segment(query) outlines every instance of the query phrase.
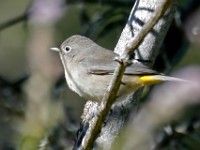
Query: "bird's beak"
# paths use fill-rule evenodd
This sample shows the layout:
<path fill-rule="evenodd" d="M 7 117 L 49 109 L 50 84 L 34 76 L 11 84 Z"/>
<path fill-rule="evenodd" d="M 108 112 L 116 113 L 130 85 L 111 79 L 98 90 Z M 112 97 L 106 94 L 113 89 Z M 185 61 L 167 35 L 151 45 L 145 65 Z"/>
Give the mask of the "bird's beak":
<path fill-rule="evenodd" d="M 51 49 L 50 47 L 50 50 L 58 52 L 60 52 L 60 49 L 56 47 L 52 47 Z"/>

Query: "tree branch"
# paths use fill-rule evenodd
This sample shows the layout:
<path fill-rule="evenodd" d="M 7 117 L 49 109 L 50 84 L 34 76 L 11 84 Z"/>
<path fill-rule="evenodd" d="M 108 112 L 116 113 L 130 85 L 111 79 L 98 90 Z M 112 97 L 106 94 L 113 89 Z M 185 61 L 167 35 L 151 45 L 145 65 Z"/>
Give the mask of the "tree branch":
<path fill-rule="evenodd" d="M 28 17 L 29 14 L 28 11 L 25 11 L 24 13 L 20 15 L 6 21 L 0 24 L 0 31 L 1 31 L 7 28 L 17 24 L 18 23 L 23 22 L 21 21 L 26 21 Z M 122 7 L 122 6 L 126 7 L 130 6 L 133 2 L 116 1 L 111 0 L 106 0 L 108 1 L 103 2 L 105 1 L 101 1 L 102 4 L 111 5 L 119 6 Z M 100 3 L 92 0 L 91 0 L 85 0 L 84 3 L 94 4 L 98 3 Z M 67 4 L 71 5 L 76 4 L 79 2 L 72 0 L 68 0 L 67 3 Z M 29 9 L 26 10 L 32 9 L 31 8 L 30 6 Z"/>
<path fill-rule="evenodd" d="M 21 15 L 7 21 L 2 23 L 1 25 L 0 23 L 0 31 L 11 26 L 21 22 L 21 21 L 25 21 L 27 18 L 27 13 L 25 13 L 21 14 Z"/>
<path fill-rule="evenodd" d="M 130 41 L 126 46 L 123 53 L 118 60 L 119 64 L 117 68 L 115 70 L 114 74 L 107 90 L 105 94 L 101 104 L 99 108 L 98 118 L 95 118 L 92 123 L 90 128 L 90 132 L 87 132 L 85 137 L 84 142 L 82 149 L 88 150 L 92 148 L 93 144 L 93 143 L 96 139 L 98 135 L 101 130 L 102 123 L 104 122 L 109 112 L 111 107 L 114 102 L 115 101 L 117 92 L 120 86 L 121 80 L 126 67 L 128 65 L 128 61 L 129 54 L 133 52 L 140 44 L 148 33 L 154 26 L 158 20 L 162 17 L 167 9 L 171 3 L 171 0 L 163 0 L 163 1 L 156 11 L 155 11 L 153 16 L 151 18 L 144 26 L 140 33 L 136 36 L 136 38 Z"/>

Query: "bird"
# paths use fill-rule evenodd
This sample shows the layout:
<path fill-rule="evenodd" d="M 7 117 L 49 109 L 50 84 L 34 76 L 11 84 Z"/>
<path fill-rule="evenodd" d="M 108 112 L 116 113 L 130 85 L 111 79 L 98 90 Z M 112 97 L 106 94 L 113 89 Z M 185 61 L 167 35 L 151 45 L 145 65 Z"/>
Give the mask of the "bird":
<path fill-rule="evenodd" d="M 103 98 L 104 94 L 108 87 L 114 71 L 118 64 L 118 62 L 114 60 L 117 57 L 119 57 L 119 55 L 111 50 L 102 47 L 90 39 L 84 36 L 78 35 L 73 35 L 65 40 L 61 45 L 60 48 L 51 48 L 51 50 L 59 52 L 60 58 L 63 64 L 66 81 L 70 89 L 76 93 L 81 97 L 87 100 L 93 100 L 91 101 L 101 102 Z M 117 93 L 117 98 L 127 95 L 134 92 L 143 86 L 157 84 L 166 81 L 173 81 L 184 82 L 185 80 L 173 77 L 170 77 L 151 69 L 147 66 L 139 63 L 132 63 L 127 66 L 123 75 L 118 92 Z"/>

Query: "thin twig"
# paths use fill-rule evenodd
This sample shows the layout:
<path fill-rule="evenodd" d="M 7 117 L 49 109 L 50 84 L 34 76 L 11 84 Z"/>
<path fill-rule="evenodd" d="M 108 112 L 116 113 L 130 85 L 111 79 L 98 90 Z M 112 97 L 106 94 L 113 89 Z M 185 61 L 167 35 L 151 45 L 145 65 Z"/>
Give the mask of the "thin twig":
<path fill-rule="evenodd" d="M 26 20 L 28 16 L 28 13 L 26 12 L 18 16 L 8 20 L 0 24 L 0 31 L 12 26 L 16 24 Z M 101 2 L 101 4 L 105 4 L 115 6 L 126 7 L 131 5 L 129 4 L 135 3 L 133 2 L 128 2 L 120 1 L 108 0 L 110 1 Z M 71 0 L 67 1 L 68 4 L 74 4 L 79 3 L 79 2 Z M 87 0 L 85 0 L 85 3 L 94 4 L 92 3 L 96 3 L 98 2 Z"/>
<path fill-rule="evenodd" d="M 8 20 L 0 24 L 0 31 L 12 26 L 16 24 L 26 20 L 28 16 L 28 13 L 26 12 L 18 16 Z M 121 6 L 126 6 L 124 7 L 131 6 L 129 5 L 133 3 L 134 2 L 129 2 L 117 1 L 109 0 L 111 1 L 100 2 L 103 4 L 118 6 L 123 7 Z M 67 3 L 72 5 L 78 2 L 71 0 L 70 0 L 68 1 L 67 2 Z M 96 3 L 98 2 L 87 0 L 84 2 L 86 3 L 90 3 L 88 4 Z"/>
<path fill-rule="evenodd" d="M 138 47 L 145 37 L 158 21 L 164 14 L 167 9 L 170 5 L 171 4 L 171 0 L 163 0 L 163 1 L 160 6 L 156 9 L 151 19 L 145 24 L 143 28 L 134 40 L 131 40 L 127 45 L 121 57 L 118 61 L 120 62 L 118 66 L 116 68 L 114 74 L 107 90 L 105 94 L 100 107 L 99 108 L 99 113 L 97 118 L 95 118 L 93 124 L 91 124 L 91 132 L 87 134 L 86 134 L 84 142 L 86 142 L 85 143 L 81 149 L 83 149 L 88 150 L 92 148 L 93 143 L 96 139 L 101 130 L 102 123 L 103 123 L 114 101 L 115 101 L 117 92 L 120 86 L 121 80 L 124 72 L 127 65 L 127 61 L 128 55 L 134 51 Z"/>
<path fill-rule="evenodd" d="M 0 23 L 0 31 L 13 25 L 22 22 L 20 21 L 25 21 L 27 18 L 27 13 L 24 13 L 14 18 L 2 23 L 1 25 Z"/>

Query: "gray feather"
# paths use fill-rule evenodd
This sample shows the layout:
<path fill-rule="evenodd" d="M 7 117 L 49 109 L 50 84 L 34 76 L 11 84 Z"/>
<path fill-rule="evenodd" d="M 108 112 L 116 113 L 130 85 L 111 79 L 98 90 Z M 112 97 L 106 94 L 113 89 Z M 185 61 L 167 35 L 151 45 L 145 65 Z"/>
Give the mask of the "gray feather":
<path fill-rule="evenodd" d="M 173 77 L 166 76 L 160 75 L 154 75 L 154 77 L 161 80 L 162 81 L 170 81 L 183 82 L 188 83 L 191 82 L 186 80 Z"/>
<path fill-rule="evenodd" d="M 85 59 L 81 61 L 81 65 L 85 65 L 83 66 L 86 67 L 89 73 L 94 74 L 104 75 L 109 74 L 113 74 L 115 69 L 116 68 L 118 64 L 116 63 L 119 63 L 111 59 L 107 59 L 101 60 L 103 59 L 97 59 L 91 58 L 89 59 Z M 128 66 L 127 67 L 124 74 L 127 75 L 154 75 L 159 74 L 159 73 L 151 69 L 146 66 L 139 64 L 132 64 Z"/>

